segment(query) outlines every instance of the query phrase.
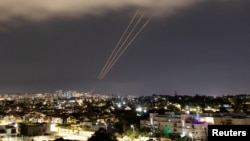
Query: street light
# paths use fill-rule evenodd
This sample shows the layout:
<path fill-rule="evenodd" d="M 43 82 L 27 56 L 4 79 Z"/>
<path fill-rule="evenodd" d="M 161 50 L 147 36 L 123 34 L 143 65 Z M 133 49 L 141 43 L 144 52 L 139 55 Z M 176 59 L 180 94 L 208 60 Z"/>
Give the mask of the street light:
<path fill-rule="evenodd" d="M 17 128 L 19 128 L 17 123 L 14 125 L 16 129 L 16 134 L 15 135 L 17 141 L 17 136 L 19 132 L 19 129 Z"/>
<path fill-rule="evenodd" d="M 134 125 L 131 125 L 131 127 L 133 130 L 133 135 L 134 133 Z"/>
<path fill-rule="evenodd" d="M 134 125 L 131 125 L 131 127 L 133 130 L 133 138 L 135 136 L 134 133 Z"/>
<path fill-rule="evenodd" d="M 193 135 L 190 131 L 189 136 L 191 137 L 192 141 L 193 141 Z"/>
<path fill-rule="evenodd" d="M 107 132 L 108 129 L 108 126 L 106 122 L 104 122 L 104 124 Z"/>

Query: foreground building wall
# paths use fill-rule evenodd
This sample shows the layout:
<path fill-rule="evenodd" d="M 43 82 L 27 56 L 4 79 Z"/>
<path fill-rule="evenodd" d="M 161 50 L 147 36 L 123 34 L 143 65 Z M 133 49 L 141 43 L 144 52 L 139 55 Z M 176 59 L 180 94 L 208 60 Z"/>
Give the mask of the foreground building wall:
<path fill-rule="evenodd" d="M 141 128 L 146 127 L 152 128 L 158 131 L 163 132 L 166 126 L 168 126 L 173 134 L 176 134 L 182 136 L 186 136 L 191 138 L 195 140 L 205 140 L 207 137 L 207 131 L 208 125 L 250 125 L 250 117 L 244 116 L 234 116 L 234 113 L 230 116 L 223 116 L 223 114 L 220 116 L 213 117 L 212 115 L 208 116 L 202 115 L 197 116 L 197 115 L 186 114 L 176 115 L 173 113 L 165 113 L 165 115 L 160 115 L 156 113 L 151 113 L 150 116 L 149 120 L 141 120 L 140 122 L 140 126 Z"/>

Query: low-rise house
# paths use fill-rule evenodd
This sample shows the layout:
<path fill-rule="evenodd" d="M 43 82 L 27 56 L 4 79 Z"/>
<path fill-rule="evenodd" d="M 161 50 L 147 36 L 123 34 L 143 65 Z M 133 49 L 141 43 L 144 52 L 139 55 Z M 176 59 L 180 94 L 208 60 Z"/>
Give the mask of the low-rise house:
<path fill-rule="evenodd" d="M 20 130 L 20 134 L 25 136 L 29 136 L 44 135 L 45 133 L 49 133 L 50 131 L 50 125 L 47 123 L 19 123 L 18 125 Z"/>
<path fill-rule="evenodd" d="M 15 126 L 11 124 L 9 125 L 0 125 L 0 137 L 11 136 L 15 136 L 19 134 L 18 127 Z"/>
<path fill-rule="evenodd" d="M 4 129 L 0 129 L 0 137 L 3 137 L 7 135 L 6 130 Z"/>

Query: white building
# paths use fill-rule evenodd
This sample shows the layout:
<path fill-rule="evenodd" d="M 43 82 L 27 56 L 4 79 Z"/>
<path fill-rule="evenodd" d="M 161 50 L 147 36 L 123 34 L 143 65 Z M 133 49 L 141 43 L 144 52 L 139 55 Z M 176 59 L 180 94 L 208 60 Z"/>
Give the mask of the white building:
<path fill-rule="evenodd" d="M 247 116 L 243 114 L 230 113 L 230 114 L 215 113 L 203 114 L 197 115 L 199 114 L 184 114 L 176 115 L 176 114 L 172 112 L 168 112 L 163 115 L 160 115 L 156 113 L 150 113 L 150 117 L 149 120 L 141 120 L 140 123 L 141 128 L 145 127 L 149 127 L 159 131 L 164 131 L 164 129 L 167 125 L 169 127 L 171 131 L 170 132 L 175 134 L 179 134 L 181 136 L 186 136 L 191 138 L 194 140 L 205 140 L 207 137 L 207 131 L 208 125 L 250 125 L 250 117 Z"/>
<path fill-rule="evenodd" d="M 167 113 L 164 115 L 159 115 L 156 113 L 151 113 L 150 115 L 150 119 L 148 120 L 141 120 L 140 123 L 141 128 L 144 127 L 150 127 L 156 129 L 154 130 L 163 131 L 166 126 L 170 127 L 170 132 L 174 134 L 178 134 L 183 137 L 184 136 L 186 136 L 191 138 L 194 140 L 205 140 L 207 136 L 207 127 L 208 123 L 204 122 L 200 122 L 191 115 L 188 114 L 176 115 L 175 114 L 171 112 L 172 113 Z"/>

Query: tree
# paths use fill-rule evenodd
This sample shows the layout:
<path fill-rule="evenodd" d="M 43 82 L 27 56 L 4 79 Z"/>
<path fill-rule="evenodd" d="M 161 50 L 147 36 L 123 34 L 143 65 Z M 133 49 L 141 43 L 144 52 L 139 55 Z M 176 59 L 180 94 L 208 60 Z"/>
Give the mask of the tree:
<path fill-rule="evenodd" d="M 115 135 L 107 132 L 107 130 L 103 128 L 98 128 L 100 129 L 96 131 L 87 141 L 118 141 Z"/>

